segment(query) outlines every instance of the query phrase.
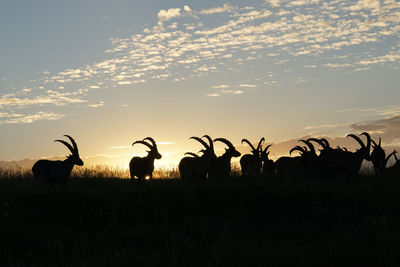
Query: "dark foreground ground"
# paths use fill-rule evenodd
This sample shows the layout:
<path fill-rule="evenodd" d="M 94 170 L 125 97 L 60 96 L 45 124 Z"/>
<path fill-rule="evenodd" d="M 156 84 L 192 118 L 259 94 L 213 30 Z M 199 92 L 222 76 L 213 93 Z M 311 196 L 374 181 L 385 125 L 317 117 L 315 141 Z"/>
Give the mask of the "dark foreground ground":
<path fill-rule="evenodd" d="M 400 266 L 400 179 L 366 177 L 332 181 L 297 178 L 235 180 L 186 184 L 176 180 L 158 180 L 139 185 L 123 179 L 72 178 L 65 187 L 39 184 L 29 178 L 0 178 L 0 266 L 208 266 L 288 266 L 342 266 L 347 265 Z"/>

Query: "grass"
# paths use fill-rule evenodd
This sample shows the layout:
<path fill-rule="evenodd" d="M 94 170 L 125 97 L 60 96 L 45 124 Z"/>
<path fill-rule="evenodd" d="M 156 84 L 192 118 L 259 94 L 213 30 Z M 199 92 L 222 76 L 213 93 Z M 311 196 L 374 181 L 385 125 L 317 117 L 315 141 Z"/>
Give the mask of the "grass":
<path fill-rule="evenodd" d="M 400 180 L 395 177 L 358 177 L 351 179 L 324 180 L 299 177 L 285 177 L 269 179 L 244 179 L 237 176 L 230 180 L 198 183 L 183 183 L 177 179 L 158 179 L 138 185 L 129 179 L 120 179 L 119 172 L 101 173 L 95 170 L 77 171 L 65 186 L 57 185 L 39 184 L 26 173 L 0 170 L 0 266 L 223 266 L 285 266 L 289 265 L 304 266 L 316 265 L 323 266 L 364 265 L 387 266 L 400 266 Z M 165 175 L 173 178 L 172 172 Z"/>

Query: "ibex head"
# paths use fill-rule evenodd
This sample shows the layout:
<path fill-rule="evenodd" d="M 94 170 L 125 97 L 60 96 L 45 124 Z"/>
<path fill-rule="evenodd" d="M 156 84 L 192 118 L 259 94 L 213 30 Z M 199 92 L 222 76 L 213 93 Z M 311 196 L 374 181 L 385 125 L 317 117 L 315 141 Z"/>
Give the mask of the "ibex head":
<path fill-rule="evenodd" d="M 295 146 L 295 147 L 291 149 L 289 154 L 291 155 L 294 151 L 299 151 L 300 155 L 302 156 L 307 153 L 307 149 L 304 145 L 303 147 L 299 146 Z"/>
<path fill-rule="evenodd" d="M 357 136 L 353 134 L 346 135 L 348 136 L 346 137 L 351 137 L 353 138 L 360 144 L 361 148 L 356 151 L 361 155 L 361 157 L 367 160 L 371 160 L 370 151 L 371 143 L 371 139 L 370 135 L 366 132 L 364 132 L 359 135 L 365 135 L 367 139 L 367 144 L 365 145 L 363 141 Z"/>
<path fill-rule="evenodd" d="M 312 143 L 308 140 L 302 140 L 304 139 L 300 140 L 298 141 L 300 142 L 302 142 L 309 148 L 309 152 L 312 154 L 310 155 L 316 156 L 316 152 L 314 147 Z"/>
<path fill-rule="evenodd" d="M 309 141 L 307 142 L 313 141 L 319 144 L 322 148 L 322 150 L 326 149 L 330 149 L 331 148 L 329 143 L 327 139 L 323 138 L 318 139 L 316 138 L 310 138 L 305 141 Z"/>
<path fill-rule="evenodd" d="M 73 138 L 72 137 L 68 135 L 63 135 L 66 137 L 70 140 L 72 145 L 71 145 L 67 142 L 63 140 L 56 140 L 53 142 L 59 142 L 63 144 L 69 149 L 71 153 L 72 154 L 67 157 L 75 164 L 73 165 L 83 166 L 84 164 L 84 163 L 80 158 L 77 145 Z"/>
<path fill-rule="evenodd" d="M 208 140 L 209 144 L 209 148 L 213 154 L 214 152 L 214 147 L 212 138 L 208 135 L 205 135 L 201 138 L 206 138 Z"/>
<path fill-rule="evenodd" d="M 370 159 L 372 162 L 374 166 L 374 168 L 377 174 L 381 174 L 385 171 L 387 163 L 393 155 L 395 156 L 396 151 L 394 151 L 387 156 L 381 145 L 381 138 L 379 138 L 379 142 L 378 144 L 373 140 L 371 140 L 373 149 L 371 153 Z"/>
<path fill-rule="evenodd" d="M 149 137 L 147 137 L 142 140 L 136 141 L 132 144 L 132 146 L 136 144 L 141 144 L 145 145 L 151 149 L 147 151 L 149 157 L 151 157 L 157 159 L 161 159 L 162 157 L 162 156 L 158 151 L 158 149 L 156 143 L 153 138 Z M 146 140 L 150 141 L 150 143 L 146 142 Z"/>
<path fill-rule="evenodd" d="M 241 142 L 241 143 L 245 142 L 246 143 L 251 147 L 253 155 L 259 157 L 260 155 L 260 148 L 262 144 L 265 140 L 264 136 L 263 138 L 261 138 L 258 144 L 257 148 L 253 148 L 255 147 L 251 144 L 251 142 L 246 139 L 242 139 Z"/>
<path fill-rule="evenodd" d="M 238 151 L 237 151 L 230 141 L 224 138 L 217 138 L 213 140 L 215 141 L 213 142 L 217 142 L 218 141 L 223 143 L 227 145 L 228 147 L 228 149 L 225 148 L 226 153 L 228 153 L 233 157 L 238 157 L 242 154 Z"/>
<path fill-rule="evenodd" d="M 268 161 L 269 159 L 269 157 L 270 151 L 268 151 L 269 149 L 272 145 L 271 143 L 270 145 L 268 145 L 261 151 L 261 157 L 262 161 Z"/>
<path fill-rule="evenodd" d="M 188 139 L 193 139 L 197 141 L 203 145 L 205 149 L 203 149 L 199 152 L 202 152 L 204 157 L 209 157 L 214 155 L 214 151 L 212 146 L 211 148 L 205 141 L 198 137 L 194 136 L 193 136 Z M 211 142 L 212 144 L 212 139 Z"/>

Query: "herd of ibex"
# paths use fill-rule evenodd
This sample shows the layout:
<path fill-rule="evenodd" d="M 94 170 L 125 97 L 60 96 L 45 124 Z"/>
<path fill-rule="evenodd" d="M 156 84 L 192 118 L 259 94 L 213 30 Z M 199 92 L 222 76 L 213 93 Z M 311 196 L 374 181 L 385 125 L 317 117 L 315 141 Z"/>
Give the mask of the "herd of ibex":
<path fill-rule="evenodd" d="M 381 145 L 381 138 L 377 144 L 368 133 L 364 132 L 358 136 L 353 134 L 346 135 L 359 142 L 360 148 L 353 152 L 341 147 L 332 148 L 326 138 L 310 138 L 306 140 L 298 140 L 301 144 L 291 149 L 289 154 L 298 151 L 301 155 L 293 157 L 283 156 L 274 161 L 269 158 L 269 144 L 263 149 L 264 138 L 260 139 L 256 149 L 248 139 L 242 139 L 241 143 L 247 143 L 251 149 L 251 154 L 244 154 L 240 160 L 242 175 L 250 177 L 260 176 L 269 177 L 276 175 L 284 176 L 291 175 L 334 177 L 339 175 L 349 177 L 356 175 L 360 170 L 363 160 L 372 161 L 376 175 L 400 175 L 400 160 L 396 157 L 396 150 L 387 155 Z M 200 138 L 194 136 L 189 138 L 199 142 L 204 148 L 198 152 L 202 155 L 191 152 L 187 152 L 178 165 L 179 172 L 182 180 L 187 181 L 228 178 L 231 172 L 231 159 L 242 155 L 235 148 L 230 141 L 224 138 L 217 138 L 213 140 L 208 134 Z M 67 182 L 74 165 L 83 166 L 83 162 L 79 156 L 77 144 L 71 136 L 64 135 L 70 140 L 71 144 L 63 140 L 54 140 L 67 146 L 71 153 L 64 161 L 39 160 L 32 167 L 33 174 L 36 179 L 46 182 Z M 140 182 L 146 178 L 153 179 L 154 161 L 162 157 L 157 148 L 155 140 L 149 136 L 141 140 L 136 141 L 131 145 L 142 144 L 150 148 L 146 157 L 133 157 L 129 164 L 130 175 L 133 180 L 136 176 Z M 223 155 L 217 157 L 214 151 L 214 142 L 221 142 L 227 146 Z M 386 167 L 389 160 L 394 155 L 395 163 L 390 167 Z M 313 144 L 317 144 L 321 147 L 318 154 Z M 360 136 L 365 136 L 366 144 L 361 140 Z"/>

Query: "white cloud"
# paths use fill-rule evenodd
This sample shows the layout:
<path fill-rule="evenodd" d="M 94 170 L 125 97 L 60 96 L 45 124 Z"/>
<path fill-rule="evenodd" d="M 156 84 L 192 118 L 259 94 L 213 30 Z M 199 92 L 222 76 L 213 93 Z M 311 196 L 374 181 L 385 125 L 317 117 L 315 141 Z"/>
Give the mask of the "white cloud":
<path fill-rule="evenodd" d="M 257 86 L 258 85 L 250 84 L 240 84 L 239 87 L 246 88 L 256 88 Z"/>
<path fill-rule="evenodd" d="M 104 106 L 104 101 L 98 101 L 100 102 L 96 104 L 91 104 L 87 106 L 91 107 L 95 108 Z"/>
<path fill-rule="evenodd" d="M 210 15 L 219 13 L 228 12 L 234 10 L 234 6 L 230 4 L 226 3 L 221 7 L 217 7 L 206 9 L 201 10 L 199 13 L 205 15 Z"/>
<path fill-rule="evenodd" d="M 293 1 L 290 1 L 289 4 L 287 4 L 288 7 L 299 6 L 314 4 L 318 4 L 319 2 L 319 0 L 297 0 Z"/>
<path fill-rule="evenodd" d="M 149 26 L 141 32 L 125 38 L 114 38 L 110 40 L 110 47 L 106 48 L 107 59 L 74 68 L 68 68 L 58 73 L 42 72 L 41 78 L 34 82 L 35 87 L 28 83 L 12 94 L 0 93 L 0 110 L 11 107 L 24 107 L 50 105 L 62 105 L 86 102 L 87 94 L 96 89 L 105 90 L 112 87 L 127 85 L 132 88 L 137 84 L 156 79 L 167 80 L 174 82 L 189 80 L 195 77 L 213 75 L 217 73 L 236 72 L 247 70 L 252 61 L 262 60 L 267 71 L 268 66 L 281 68 L 283 73 L 299 57 L 306 62 L 304 68 L 311 69 L 322 67 L 338 70 L 364 71 L 376 66 L 392 66 L 399 67 L 400 57 L 398 38 L 400 30 L 400 5 L 397 1 L 359 0 L 356 4 L 343 1 L 298 0 L 294 1 L 278 0 L 268 0 L 269 5 L 238 7 L 228 4 L 222 6 L 196 11 L 187 6 L 162 10 L 157 14 L 160 24 Z M 257 84 L 276 85 L 276 78 L 264 77 L 259 81 L 255 81 L 255 76 L 245 80 L 249 83 L 238 84 L 238 88 L 255 88 Z M 222 85 L 211 86 L 218 91 L 208 95 L 213 96 L 244 93 L 239 90 L 230 90 Z M 388 39 L 393 45 L 382 45 Z M 352 53 L 346 50 L 351 47 Z M 305 81 L 300 79 L 295 82 Z"/>
<path fill-rule="evenodd" d="M 281 3 L 285 1 L 286 0 L 267 0 L 265 1 L 271 5 L 271 6 L 275 7 L 279 7 Z"/>
<path fill-rule="evenodd" d="M 17 124 L 21 123 L 25 124 L 30 123 L 41 120 L 58 120 L 66 116 L 64 115 L 51 112 L 44 112 L 40 111 L 40 112 L 32 114 L 18 114 L 0 113 L 0 124 Z"/>
<path fill-rule="evenodd" d="M 212 86 L 212 88 L 217 89 L 224 89 L 232 87 L 229 85 L 222 84 L 224 85 L 216 85 Z"/>
<path fill-rule="evenodd" d="M 362 9 L 376 9 L 380 7 L 380 0 L 359 0 L 357 4 L 358 7 Z"/>
<path fill-rule="evenodd" d="M 183 9 L 184 11 L 184 12 L 188 13 L 192 13 L 192 10 L 189 6 L 185 5 Z"/>
<path fill-rule="evenodd" d="M 231 90 L 223 89 L 217 92 L 207 94 L 206 96 L 211 97 L 215 97 L 223 95 L 240 95 L 246 93 L 242 90 Z"/>
<path fill-rule="evenodd" d="M 167 21 L 174 18 L 179 17 L 181 14 L 181 9 L 179 8 L 170 8 L 172 9 L 164 10 L 160 10 L 157 16 L 160 22 Z"/>
<path fill-rule="evenodd" d="M 216 97 L 221 95 L 218 93 L 210 93 L 205 96 L 212 97 Z"/>

